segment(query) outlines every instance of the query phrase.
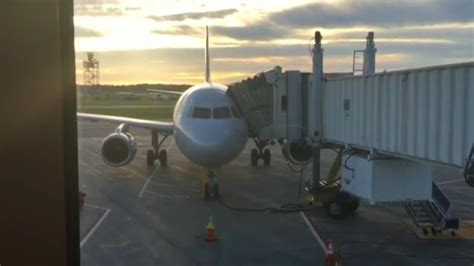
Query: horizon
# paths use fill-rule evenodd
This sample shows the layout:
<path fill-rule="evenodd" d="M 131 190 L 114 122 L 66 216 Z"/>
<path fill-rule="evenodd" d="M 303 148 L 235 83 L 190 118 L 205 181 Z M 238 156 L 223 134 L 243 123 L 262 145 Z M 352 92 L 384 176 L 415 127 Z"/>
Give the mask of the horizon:
<path fill-rule="evenodd" d="M 125 0 L 75 0 L 75 16 L 76 78 L 78 85 L 82 83 L 82 62 L 87 51 L 93 51 L 100 62 L 101 83 L 113 85 L 130 85 L 139 83 L 180 84 L 196 84 L 204 81 L 204 25 L 209 24 L 210 36 L 211 76 L 214 82 L 225 84 L 236 82 L 279 65 L 285 70 L 311 71 L 311 60 L 308 50 L 309 41 L 318 29 L 323 34 L 324 67 L 327 72 L 352 72 L 352 51 L 364 48 L 367 31 L 374 31 L 377 54 L 377 72 L 463 62 L 474 61 L 474 2 L 469 0 L 446 1 L 442 0 L 403 1 L 395 3 L 388 1 L 314 1 L 300 0 L 289 3 L 285 1 L 261 1 L 257 3 L 250 1 L 162 1 L 159 6 L 152 1 L 137 2 Z"/>

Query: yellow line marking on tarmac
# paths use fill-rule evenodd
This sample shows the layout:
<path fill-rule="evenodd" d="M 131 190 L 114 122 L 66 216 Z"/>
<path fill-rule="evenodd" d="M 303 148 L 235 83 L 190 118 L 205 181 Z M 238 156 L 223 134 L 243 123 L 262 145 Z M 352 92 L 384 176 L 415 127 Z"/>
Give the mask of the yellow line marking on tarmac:
<path fill-rule="evenodd" d="M 123 240 L 121 241 L 116 244 L 103 244 L 99 246 L 102 248 L 119 248 L 128 246 L 130 243 L 130 241 L 128 240 Z"/>
<path fill-rule="evenodd" d="M 144 193 L 146 188 L 150 182 L 151 180 L 154 176 L 156 172 L 156 167 L 154 167 L 150 175 L 140 191 L 138 197 L 141 198 L 143 197 L 143 193 Z M 167 147 L 166 150 L 167 152 L 171 148 L 174 143 L 174 138 Z"/>
<path fill-rule="evenodd" d="M 159 185 L 169 187 L 174 187 L 174 186 L 173 184 L 163 183 L 154 181 L 150 181 L 148 182 L 152 184 Z"/>
<path fill-rule="evenodd" d="M 189 190 L 193 192 L 200 192 L 200 189 L 197 189 L 191 187 L 193 186 L 197 186 L 197 184 L 191 184 L 188 186 L 181 186 L 176 184 L 164 183 L 154 181 L 150 181 L 149 183 L 154 185 L 168 187 L 168 188 L 179 189 Z M 143 192 L 152 192 L 154 191 L 146 190 Z"/>
<path fill-rule="evenodd" d="M 177 198 L 181 198 L 185 199 L 184 198 L 188 199 L 192 197 L 191 196 L 181 195 L 172 195 L 172 196 L 160 193 L 150 191 L 146 190 L 145 192 L 158 197 L 167 198 L 174 198 L 179 199 Z"/>
<path fill-rule="evenodd" d="M 155 167 L 152 171 L 152 173 L 147 180 L 143 186 L 140 192 L 139 193 L 138 197 L 141 198 L 142 198 L 143 194 L 144 193 L 146 188 L 153 177 L 155 173 L 156 168 Z"/>

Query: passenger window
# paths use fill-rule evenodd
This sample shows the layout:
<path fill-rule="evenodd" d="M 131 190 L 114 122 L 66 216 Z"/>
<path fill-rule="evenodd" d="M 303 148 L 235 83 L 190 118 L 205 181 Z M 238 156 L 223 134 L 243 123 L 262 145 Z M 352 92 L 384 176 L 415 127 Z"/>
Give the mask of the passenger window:
<path fill-rule="evenodd" d="M 193 112 L 193 116 L 191 117 L 196 118 L 205 119 L 209 119 L 211 115 L 211 110 L 208 108 L 199 107 L 195 107 Z"/>
<path fill-rule="evenodd" d="M 231 118 L 231 113 L 229 108 L 227 107 L 218 107 L 213 109 L 213 117 L 216 119 L 226 119 Z"/>
<path fill-rule="evenodd" d="M 241 118 L 241 116 L 239 112 L 233 105 L 231 108 L 232 113 L 234 118 Z"/>

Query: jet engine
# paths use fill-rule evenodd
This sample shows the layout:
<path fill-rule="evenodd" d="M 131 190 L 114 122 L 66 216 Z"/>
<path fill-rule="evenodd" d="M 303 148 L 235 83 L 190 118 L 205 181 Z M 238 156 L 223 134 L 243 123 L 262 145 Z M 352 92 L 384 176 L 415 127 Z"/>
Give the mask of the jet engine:
<path fill-rule="evenodd" d="M 313 151 L 312 147 L 305 142 L 307 141 L 304 141 L 292 140 L 290 144 L 288 140 L 282 140 L 280 143 L 282 148 L 282 152 L 286 159 L 292 163 L 297 164 L 301 164 L 306 162 L 311 159 Z"/>
<path fill-rule="evenodd" d="M 107 136 L 103 141 L 101 147 L 101 152 L 103 161 L 108 165 L 116 167 L 124 166 L 130 163 L 134 158 L 136 154 L 137 150 L 137 142 L 134 136 L 129 133 L 126 125 L 122 124 L 117 128 L 115 132 Z"/>

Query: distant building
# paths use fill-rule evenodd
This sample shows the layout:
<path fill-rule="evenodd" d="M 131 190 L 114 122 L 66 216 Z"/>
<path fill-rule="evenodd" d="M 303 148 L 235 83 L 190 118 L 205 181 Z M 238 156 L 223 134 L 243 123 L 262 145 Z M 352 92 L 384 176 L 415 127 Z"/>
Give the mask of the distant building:
<path fill-rule="evenodd" d="M 175 95 L 164 93 L 152 93 L 151 96 L 153 100 L 158 100 L 156 101 L 165 100 L 176 99 L 180 96 L 176 95 Z"/>

